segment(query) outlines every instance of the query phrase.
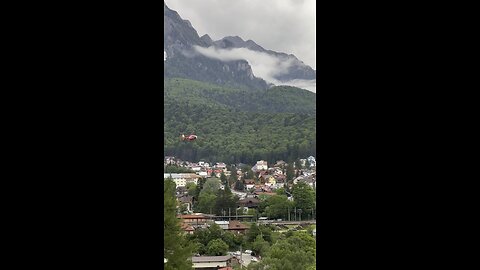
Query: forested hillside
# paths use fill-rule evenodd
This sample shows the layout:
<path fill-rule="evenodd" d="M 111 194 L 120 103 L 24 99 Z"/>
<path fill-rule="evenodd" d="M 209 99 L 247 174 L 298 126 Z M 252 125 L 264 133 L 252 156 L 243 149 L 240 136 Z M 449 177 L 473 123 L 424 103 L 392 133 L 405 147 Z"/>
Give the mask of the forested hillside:
<path fill-rule="evenodd" d="M 165 100 L 170 99 L 180 99 L 189 101 L 191 103 L 196 103 L 206 105 L 214 103 L 220 105 L 225 105 L 229 108 L 241 111 L 252 112 L 267 112 L 271 113 L 278 112 L 302 113 L 307 114 L 314 115 L 316 110 L 316 94 L 303 89 L 287 86 L 278 86 L 265 90 L 249 90 L 248 88 L 234 89 L 197 81 L 177 78 L 171 79 L 164 79 L 165 90 L 164 95 Z"/>
<path fill-rule="evenodd" d="M 173 155 L 186 160 L 195 161 L 202 159 L 213 162 L 220 161 L 231 163 L 237 162 L 250 163 L 263 159 L 272 162 L 279 159 L 290 160 L 315 154 L 316 141 L 315 134 L 315 94 L 308 91 L 292 87 L 275 87 L 265 90 L 233 89 L 185 79 L 164 79 L 164 128 L 165 132 L 164 155 Z M 179 136 L 183 133 L 195 133 L 199 138 L 193 142 L 181 142 Z"/>

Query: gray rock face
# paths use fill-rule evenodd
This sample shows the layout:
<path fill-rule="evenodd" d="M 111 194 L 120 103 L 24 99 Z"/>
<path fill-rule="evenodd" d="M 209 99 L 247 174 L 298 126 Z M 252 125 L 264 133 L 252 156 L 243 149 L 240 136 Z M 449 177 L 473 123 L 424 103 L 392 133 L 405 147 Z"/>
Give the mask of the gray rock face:
<path fill-rule="evenodd" d="M 213 45 L 211 38 L 207 35 L 200 37 L 189 21 L 183 20 L 177 12 L 168 8 L 164 1 L 164 49 L 168 56 L 164 64 L 164 76 L 169 77 L 181 77 L 224 85 L 257 89 L 265 89 L 269 86 L 263 79 L 254 77 L 250 64 L 244 60 L 240 60 L 224 62 L 203 56 L 195 52 L 193 46 L 209 47 Z"/>
<path fill-rule="evenodd" d="M 208 34 L 205 34 L 205 35 L 201 37 L 201 40 L 205 42 L 207 45 L 209 47 L 213 45 L 213 41 Z"/>
<path fill-rule="evenodd" d="M 309 66 L 305 64 L 294 56 L 283 53 L 265 49 L 251 40 L 245 41 L 241 38 L 237 36 L 229 36 L 220 40 L 212 42 L 216 48 L 223 49 L 242 48 L 246 48 L 251 50 L 265 53 L 283 60 L 284 61 L 291 61 L 292 63 L 287 72 L 281 75 L 275 76 L 275 80 L 276 79 L 283 82 L 292 80 L 297 79 L 312 80 L 316 78 L 316 71 Z"/>

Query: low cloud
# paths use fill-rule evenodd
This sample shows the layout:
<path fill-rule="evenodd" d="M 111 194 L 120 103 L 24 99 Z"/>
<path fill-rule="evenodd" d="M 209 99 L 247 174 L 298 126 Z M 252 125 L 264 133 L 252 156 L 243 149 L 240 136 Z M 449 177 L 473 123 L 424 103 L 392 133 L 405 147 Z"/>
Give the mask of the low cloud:
<path fill-rule="evenodd" d="M 195 51 L 207 57 L 226 62 L 238 60 L 246 60 L 252 68 L 252 71 L 255 76 L 261 78 L 270 83 L 277 85 L 288 85 L 310 90 L 308 91 L 316 92 L 316 80 L 294 80 L 286 82 L 281 82 L 274 78 L 287 73 L 290 66 L 294 65 L 294 60 L 292 59 L 285 60 L 265 53 L 251 50 L 244 48 L 222 49 L 217 49 L 212 46 L 207 48 L 196 46 L 194 46 Z"/>
<path fill-rule="evenodd" d="M 308 90 L 314 93 L 316 93 L 316 80 L 307 80 L 295 79 L 297 80 L 286 81 L 288 82 L 283 82 L 273 83 L 276 85 L 285 85 L 292 86 Z"/>
<path fill-rule="evenodd" d="M 207 34 L 215 41 L 227 36 L 239 36 L 246 40 L 250 39 L 266 49 L 289 54 L 293 54 L 312 68 L 316 70 L 316 21 L 315 0 L 238 0 L 234 1 L 216 0 L 166 0 L 167 7 L 177 11 L 182 18 L 190 21 L 200 36 Z"/>

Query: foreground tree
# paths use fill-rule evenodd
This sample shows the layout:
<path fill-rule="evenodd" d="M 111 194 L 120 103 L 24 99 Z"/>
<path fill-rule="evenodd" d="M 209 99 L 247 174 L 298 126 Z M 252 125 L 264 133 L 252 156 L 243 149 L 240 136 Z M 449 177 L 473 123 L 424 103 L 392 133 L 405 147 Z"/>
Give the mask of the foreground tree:
<path fill-rule="evenodd" d="M 286 218 L 288 215 L 288 210 L 293 208 L 292 204 L 285 195 L 278 195 L 269 197 L 265 202 L 266 204 L 265 212 L 267 216 L 267 217 L 275 219 L 280 218 Z"/>
<path fill-rule="evenodd" d="M 230 210 L 231 211 L 235 211 L 238 198 L 232 195 L 232 193 L 228 190 L 219 190 L 216 194 L 214 208 L 214 213 L 218 215 L 225 215 L 229 214 L 229 208 Z"/>
<path fill-rule="evenodd" d="M 207 255 L 214 256 L 221 256 L 226 255 L 226 253 L 228 249 L 229 246 L 222 240 L 220 239 L 214 239 L 209 242 L 207 246 Z"/>
<path fill-rule="evenodd" d="M 293 232 L 285 239 L 281 239 L 271 246 L 262 258 L 262 262 L 250 264 L 247 269 L 252 270 L 261 270 L 265 269 L 274 270 L 286 270 L 309 269 L 314 269 L 316 254 L 315 239 L 310 235 L 305 232 Z"/>
<path fill-rule="evenodd" d="M 252 244 L 252 250 L 257 254 L 261 256 L 265 256 L 263 255 L 268 251 L 269 247 L 269 243 L 263 239 L 262 235 L 257 235 L 254 242 Z"/>
<path fill-rule="evenodd" d="M 172 270 L 177 269 L 192 269 L 192 265 L 191 258 L 194 252 L 195 246 L 190 243 L 186 239 L 180 226 L 180 222 L 176 216 L 175 184 L 172 180 L 168 179 L 164 182 L 164 253 L 164 257 L 168 261 L 164 265 L 164 269 Z"/>
<path fill-rule="evenodd" d="M 303 182 L 300 182 L 293 186 L 293 188 L 292 195 L 293 193 L 295 207 L 297 207 L 297 209 L 303 209 L 302 213 L 301 211 L 302 217 L 306 214 L 308 214 L 308 210 L 310 209 L 314 209 L 315 207 L 315 193 L 313 189 L 307 184 Z"/>

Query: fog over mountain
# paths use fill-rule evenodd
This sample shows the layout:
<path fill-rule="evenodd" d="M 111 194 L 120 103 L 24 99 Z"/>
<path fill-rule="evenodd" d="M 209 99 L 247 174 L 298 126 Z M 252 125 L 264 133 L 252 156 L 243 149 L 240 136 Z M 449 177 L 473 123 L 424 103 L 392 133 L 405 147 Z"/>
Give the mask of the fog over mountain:
<path fill-rule="evenodd" d="M 315 70 L 316 68 L 316 21 L 315 0 L 237 0 L 233 1 L 219 0 L 166 0 L 167 5 L 181 14 L 182 17 L 189 20 L 201 36 L 208 34 L 212 40 L 219 40 L 228 36 L 238 36 L 246 40 L 252 40 L 264 48 L 289 54 L 293 54 Z"/>

